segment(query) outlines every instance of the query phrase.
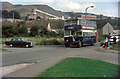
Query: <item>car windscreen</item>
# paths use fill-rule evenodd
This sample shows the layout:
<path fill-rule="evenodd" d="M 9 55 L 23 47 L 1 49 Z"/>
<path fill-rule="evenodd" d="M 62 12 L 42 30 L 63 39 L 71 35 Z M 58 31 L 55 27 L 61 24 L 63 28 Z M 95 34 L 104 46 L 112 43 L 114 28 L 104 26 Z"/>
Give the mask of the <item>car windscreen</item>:
<path fill-rule="evenodd" d="M 16 41 L 18 40 L 14 38 L 12 39 L 10 40 L 12 41 Z"/>
<path fill-rule="evenodd" d="M 22 38 L 22 41 L 28 41 L 24 38 Z"/>

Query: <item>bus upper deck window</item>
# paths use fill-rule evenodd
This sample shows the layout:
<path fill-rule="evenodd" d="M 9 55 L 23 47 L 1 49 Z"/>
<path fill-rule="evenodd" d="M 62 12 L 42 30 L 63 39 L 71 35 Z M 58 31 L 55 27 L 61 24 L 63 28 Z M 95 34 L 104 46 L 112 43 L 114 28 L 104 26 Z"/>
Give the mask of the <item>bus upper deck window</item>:
<path fill-rule="evenodd" d="M 73 20 L 72 23 L 72 25 L 77 25 L 77 21 L 75 20 Z"/>

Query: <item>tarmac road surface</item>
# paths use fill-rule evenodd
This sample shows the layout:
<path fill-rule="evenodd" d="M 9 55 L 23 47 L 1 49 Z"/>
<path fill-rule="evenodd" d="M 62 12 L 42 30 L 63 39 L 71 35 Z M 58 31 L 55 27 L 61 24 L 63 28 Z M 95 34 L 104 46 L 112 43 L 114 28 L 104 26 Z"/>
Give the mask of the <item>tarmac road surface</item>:
<path fill-rule="evenodd" d="M 2 46 L 6 49 L 10 51 L 3 51 L 2 54 L 2 66 L 8 66 L 17 64 L 26 63 L 33 63 L 41 60 L 42 59 L 56 57 L 60 57 L 79 56 L 95 59 L 108 61 L 113 63 L 118 64 L 118 54 L 111 53 L 105 52 L 99 52 L 94 49 L 98 48 L 98 44 L 94 45 L 96 46 L 87 46 L 80 48 L 67 48 L 63 46 L 65 45 L 55 46 L 36 46 L 32 48 L 24 48 L 10 47 Z"/>

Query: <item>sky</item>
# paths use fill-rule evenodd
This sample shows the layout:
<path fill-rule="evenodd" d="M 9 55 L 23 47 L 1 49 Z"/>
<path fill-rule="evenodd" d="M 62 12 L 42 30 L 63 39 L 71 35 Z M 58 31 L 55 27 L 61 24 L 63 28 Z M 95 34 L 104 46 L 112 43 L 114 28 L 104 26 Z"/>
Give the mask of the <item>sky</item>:
<path fill-rule="evenodd" d="M 56 10 L 59 10 L 63 12 L 69 12 L 67 11 L 72 12 L 70 11 L 76 12 L 80 12 L 84 13 L 86 8 L 90 6 L 94 6 L 94 8 L 90 8 L 86 11 L 89 13 L 100 14 L 106 15 L 104 16 L 118 17 L 118 4 L 119 0 L 60 0 L 62 1 L 58 0 L 0 0 L 3 1 L 7 1 L 13 4 L 21 4 L 25 5 L 40 4 L 47 5 L 51 7 Z"/>

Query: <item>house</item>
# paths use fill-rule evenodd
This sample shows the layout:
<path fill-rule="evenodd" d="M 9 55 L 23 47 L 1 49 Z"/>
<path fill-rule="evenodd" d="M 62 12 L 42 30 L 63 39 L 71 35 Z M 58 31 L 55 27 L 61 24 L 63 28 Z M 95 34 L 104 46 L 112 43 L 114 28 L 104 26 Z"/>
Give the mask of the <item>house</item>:
<path fill-rule="evenodd" d="M 113 33 L 113 27 L 110 23 L 106 23 L 108 24 L 104 25 L 102 31 L 103 29 L 103 35 L 108 34 L 108 35 L 112 35 Z"/>
<path fill-rule="evenodd" d="M 114 30 L 113 26 L 109 23 L 101 23 L 97 25 L 98 30 L 98 34 L 101 35 L 106 35 L 104 34 L 113 35 L 113 30 Z"/>
<path fill-rule="evenodd" d="M 61 28 L 57 29 L 59 28 L 52 28 L 50 24 L 51 23 L 48 23 L 47 30 L 50 31 L 54 31 L 52 32 L 58 33 L 60 31 L 64 31 L 64 29 L 59 29 Z"/>

